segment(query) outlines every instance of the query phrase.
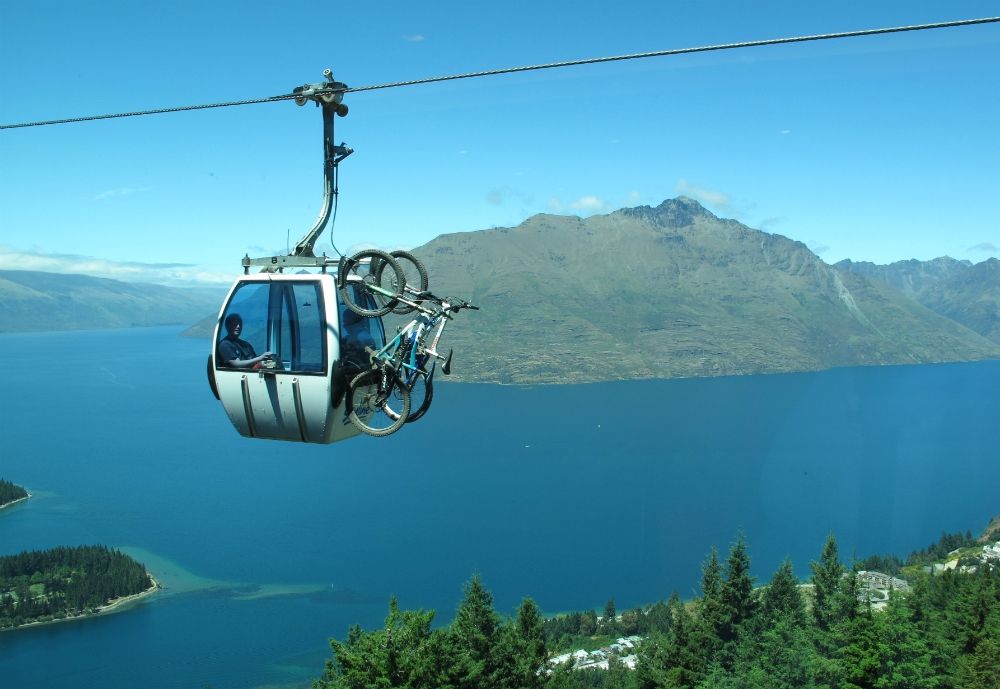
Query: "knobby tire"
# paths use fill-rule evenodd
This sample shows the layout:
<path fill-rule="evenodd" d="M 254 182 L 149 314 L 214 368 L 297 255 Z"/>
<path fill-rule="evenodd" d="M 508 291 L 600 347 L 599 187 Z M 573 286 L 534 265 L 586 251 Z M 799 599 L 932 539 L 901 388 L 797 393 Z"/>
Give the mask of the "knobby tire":
<path fill-rule="evenodd" d="M 341 261 L 337 281 L 338 291 L 343 302 L 353 312 L 367 318 L 379 317 L 388 313 L 398 304 L 398 297 L 402 296 L 406 279 L 404 271 L 397 261 L 389 253 L 374 249 L 367 249 Z M 374 285 L 392 292 L 393 296 L 389 297 L 373 290 Z M 360 277 L 360 281 L 349 280 L 350 276 Z M 386 266 L 391 267 L 392 271 L 386 272 Z M 362 262 L 367 258 L 370 262 Z"/>
<path fill-rule="evenodd" d="M 371 436 L 382 437 L 390 435 L 403 426 L 409 416 L 410 406 L 410 393 L 392 371 L 385 372 L 381 369 L 374 368 L 365 371 L 353 378 L 348 388 L 347 397 L 347 407 L 350 421 L 361 431 Z M 387 382 L 383 386 L 383 375 Z"/>
<path fill-rule="evenodd" d="M 407 251 L 399 250 L 390 252 L 403 269 L 405 276 L 405 286 L 422 293 L 428 289 L 429 279 L 427 270 L 423 263 L 415 256 Z M 396 303 L 391 310 L 394 314 L 404 315 L 412 312 L 416 308 L 403 303 Z M 383 279 L 383 274 L 387 264 L 381 262 L 377 265 L 373 262 L 372 266 L 380 283 Z M 406 290 L 401 290 L 402 295 L 407 299 L 413 295 L 407 295 Z M 390 283 L 394 289 L 397 285 Z"/>

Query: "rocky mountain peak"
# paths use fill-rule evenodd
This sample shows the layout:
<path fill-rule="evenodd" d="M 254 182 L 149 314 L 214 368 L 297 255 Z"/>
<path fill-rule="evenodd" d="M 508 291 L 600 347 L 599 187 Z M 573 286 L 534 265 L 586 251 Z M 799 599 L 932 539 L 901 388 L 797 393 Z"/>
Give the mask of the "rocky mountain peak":
<path fill-rule="evenodd" d="M 621 215 L 642 219 L 656 226 L 676 229 L 692 225 L 697 218 L 719 219 L 706 209 L 697 201 L 688 197 L 681 196 L 676 198 L 664 200 L 660 205 L 654 208 L 646 205 L 621 210 Z"/>

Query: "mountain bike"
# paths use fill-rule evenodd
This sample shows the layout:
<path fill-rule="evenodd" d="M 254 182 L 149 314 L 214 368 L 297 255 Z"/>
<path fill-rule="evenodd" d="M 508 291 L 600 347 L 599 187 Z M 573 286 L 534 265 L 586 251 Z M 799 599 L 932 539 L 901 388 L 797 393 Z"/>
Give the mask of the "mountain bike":
<path fill-rule="evenodd" d="M 338 287 L 341 299 L 350 310 L 365 317 L 378 317 L 391 312 L 402 315 L 413 312 L 417 307 L 412 300 L 419 297 L 428 287 L 428 273 L 422 262 L 407 251 L 394 251 L 390 253 L 368 248 L 349 257 L 343 257 L 338 268 Z M 375 299 L 376 307 L 357 299 L 362 295 L 369 295 Z M 365 288 L 362 293 L 348 287 L 359 283 Z"/>
<path fill-rule="evenodd" d="M 406 296 L 394 297 L 396 303 L 389 308 L 406 308 L 418 311 L 418 315 L 397 333 L 395 337 L 379 350 L 368 349 L 373 366 L 354 377 L 349 384 L 347 394 L 347 409 L 351 422 L 363 432 L 378 437 L 390 435 L 407 423 L 416 421 L 426 413 L 433 399 L 433 378 L 438 362 L 443 362 L 441 369 L 445 375 L 450 375 L 453 349 L 446 355 L 439 354 L 438 347 L 446 325 L 461 308 L 479 310 L 475 306 L 463 300 L 451 297 L 441 298 L 425 291 L 405 287 Z"/>
<path fill-rule="evenodd" d="M 343 256 L 340 260 L 337 273 L 337 288 L 341 300 L 351 311 L 368 318 L 380 317 L 392 311 L 398 304 L 407 283 L 407 276 L 400 264 L 394 256 L 381 250 L 367 249 L 359 252 L 350 257 Z M 367 295 L 375 297 L 375 304 L 368 303 Z M 423 273 L 423 284 L 426 284 L 426 269 Z M 407 252 L 395 252 L 401 254 Z"/>

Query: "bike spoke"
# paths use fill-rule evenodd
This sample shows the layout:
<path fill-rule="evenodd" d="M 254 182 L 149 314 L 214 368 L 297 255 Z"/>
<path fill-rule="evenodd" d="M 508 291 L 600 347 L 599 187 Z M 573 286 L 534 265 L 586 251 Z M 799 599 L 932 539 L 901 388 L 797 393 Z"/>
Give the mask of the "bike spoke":
<path fill-rule="evenodd" d="M 393 373 L 377 369 L 371 369 L 361 373 L 352 380 L 349 387 L 347 403 L 351 422 L 364 433 L 379 437 L 388 435 L 396 431 L 404 424 L 410 409 L 410 398 L 409 391 L 401 385 Z"/>

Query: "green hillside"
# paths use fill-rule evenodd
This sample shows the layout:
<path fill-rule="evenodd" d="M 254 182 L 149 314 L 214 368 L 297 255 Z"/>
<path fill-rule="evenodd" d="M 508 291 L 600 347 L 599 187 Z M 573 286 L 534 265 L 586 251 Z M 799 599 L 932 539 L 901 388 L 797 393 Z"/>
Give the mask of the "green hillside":
<path fill-rule="evenodd" d="M 443 235 L 413 251 L 428 265 L 433 292 L 467 297 L 483 310 L 459 318 L 446 336 L 456 351 L 454 371 L 459 379 L 507 383 L 576 382 L 616 379 L 731 375 L 824 369 L 837 366 L 978 360 L 1000 356 L 1000 347 L 966 327 L 923 306 L 887 284 L 826 265 L 802 243 L 716 217 L 692 200 L 678 197 L 655 208 L 640 207 L 586 219 L 538 214 L 516 227 Z"/>
<path fill-rule="evenodd" d="M 977 264 L 943 257 L 928 261 L 902 261 L 882 266 L 864 262 L 841 261 L 836 268 L 879 280 L 906 294 L 932 310 L 962 324 L 995 342 L 1000 342 L 1000 260 L 991 258 Z"/>
<path fill-rule="evenodd" d="M 28 271 L 2 270 L 0 274 L 0 332 L 19 332 L 117 328 L 177 324 L 187 324 L 218 307 L 224 297 L 223 289 L 207 288 L 175 288 L 150 284 L 130 283 L 81 275 Z"/>
<path fill-rule="evenodd" d="M 999 271 L 990 271 L 997 260 L 974 266 L 949 259 L 908 266 L 907 272 L 871 264 L 826 264 L 800 242 L 714 216 L 695 201 L 681 197 L 653 207 L 644 206 L 586 218 L 537 214 L 516 227 L 443 235 L 412 251 L 427 264 L 432 292 L 468 298 L 482 310 L 462 314 L 448 327 L 444 347 L 455 349 L 455 380 L 525 384 L 586 382 L 621 379 L 715 376 L 821 370 L 841 366 L 970 361 L 1000 357 L 1000 319 L 996 319 L 996 300 L 982 295 Z M 214 304 L 184 333 L 193 337 L 209 337 L 216 319 Z M 406 319 L 386 318 L 389 332 Z"/>

